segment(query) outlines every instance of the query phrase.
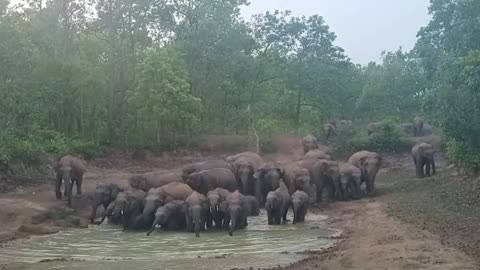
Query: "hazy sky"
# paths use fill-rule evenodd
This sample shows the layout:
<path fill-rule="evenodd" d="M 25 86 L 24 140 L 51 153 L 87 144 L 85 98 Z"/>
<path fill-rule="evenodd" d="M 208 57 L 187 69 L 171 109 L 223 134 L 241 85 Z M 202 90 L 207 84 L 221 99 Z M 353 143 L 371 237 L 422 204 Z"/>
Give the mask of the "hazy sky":
<path fill-rule="evenodd" d="M 413 48 L 416 40 L 416 34 L 421 26 L 425 26 L 430 19 L 428 12 L 429 0 L 250 0 L 251 5 L 243 9 L 243 14 L 247 19 L 253 14 L 276 10 L 291 10 L 295 16 L 319 14 L 324 17 L 326 22 L 337 35 L 337 45 L 345 49 L 347 54 L 355 63 L 366 64 L 371 61 L 379 61 L 382 50 L 390 51 L 397 50 L 400 46 L 407 50 Z"/>

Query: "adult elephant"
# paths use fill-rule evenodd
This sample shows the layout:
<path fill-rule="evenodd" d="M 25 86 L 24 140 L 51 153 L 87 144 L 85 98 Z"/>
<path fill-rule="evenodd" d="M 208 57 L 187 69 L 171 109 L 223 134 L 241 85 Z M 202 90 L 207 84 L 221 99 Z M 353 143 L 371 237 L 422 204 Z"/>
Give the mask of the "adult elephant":
<path fill-rule="evenodd" d="M 130 228 L 137 229 L 145 228 L 148 224 L 144 222 L 141 215 L 143 207 L 143 200 L 145 197 L 146 193 L 141 190 L 130 190 L 132 191 L 123 192 L 119 193 L 113 205 L 112 217 L 121 221 L 124 231 Z"/>
<path fill-rule="evenodd" d="M 94 194 L 92 205 L 92 209 L 90 219 L 90 220 L 93 225 L 96 215 L 97 208 L 102 204 L 106 212 L 108 207 L 112 202 L 114 202 L 116 198 L 119 193 L 125 191 L 117 185 L 112 183 L 101 183 L 96 186 Z"/>
<path fill-rule="evenodd" d="M 187 165 L 182 168 L 182 178 L 184 181 L 187 180 L 188 176 L 193 173 L 201 171 L 206 170 L 217 168 L 221 168 L 232 169 L 231 164 L 227 162 L 224 160 L 206 160 L 208 161 L 204 161 L 190 164 Z"/>
<path fill-rule="evenodd" d="M 228 227 L 229 235 L 233 237 L 233 232 L 237 229 L 243 229 L 248 225 L 247 220 L 247 204 L 245 196 L 237 190 L 236 191 L 228 195 L 225 201 L 221 203 L 220 208 L 223 213 L 224 211 L 225 219 L 224 224 L 227 229 Z"/>
<path fill-rule="evenodd" d="M 183 182 L 182 176 L 182 172 L 148 172 L 150 173 L 139 174 L 131 176 L 128 180 L 131 187 L 135 189 L 140 189 L 146 192 L 153 188 L 157 188 L 173 182 L 179 182 L 179 183 Z"/>
<path fill-rule="evenodd" d="M 375 190 L 375 181 L 376 175 L 381 167 L 382 163 L 382 159 L 380 155 L 374 152 L 365 151 L 361 151 L 354 154 L 349 158 L 348 163 L 354 165 L 361 170 L 361 183 L 366 182 L 366 191 L 369 196 L 374 194 Z"/>
<path fill-rule="evenodd" d="M 326 141 L 328 141 L 329 138 L 337 135 L 337 129 L 336 124 L 335 124 L 331 122 L 330 123 L 324 124 L 324 133 L 326 137 Z"/>
<path fill-rule="evenodd" d="M 143 217 L 145 221 L 151 223 L 153 220 L 154 214 L 158 207 L 162 206 L 166 203 L 176 200 L 180 200 L 185 201 L 187 197 L 193 193 L 192 188 L 186 184 L 182 183 L 174 182 L 158 188 L 151 189 L 147 194 L 144 201 Z"/>
<path fill-rule="evenodd" d="M 314 198 L 314 191 L 306 192 L 309 194 L 311 203 L 315 198 L 317 202 L 322 202 L 322 197 L 324 190 L 327 192 L 327 200 L 332 202 L 335 198 L 339 199 L 337 191 L 339 190 L 340 186 L 340 175 L 338 165 L 339 164 L 335 161 L 323 159 L 306 159 L 297 162 L 299 166 L 308 170 L 310 174 L 312 186 L 316 187 L 315 193 L 316 193 Z"/>
<path fill-rule="evenodd" d="M 340 189 L 336 192 L 340 192 L 339 197 L 344 200 L 355 199 L 361 199 L 361 188 L 360 190 L 361 182 L 361 170 L 354 165 L 347 163 L 343 163 L 339 165 L 340 177 L 341 175 L 340 182 Z"/>
<path fill-rule="evenodd" d="M 302 145 L 304 153 L 305 154 L 311 150 L 313 149 L 317 149 L 319 148 L 318 141 L 316 137 L 310 134 L 309 134 L 302 139 Z"/>
<path fill-rule="evenodd" d="M 424 125 L 424 121 L 421 117 L 417 116 L 414 119 L 413 123 L 414 127 L 414 136 L 418 137 L 421 136 L 422 136 L 422 132 Z"/>
<path fill-rule="evenodd" d="M 147 234 L 148 237 L 156 228 L 156 226 L 160 226 L 164 230 L 177 230 L 186 228 L 185 211 L 185 205 L 184 207 L 185 202 L 177 200 L 168 203 L 158 208 L 155 214 L 155 217 L 150 230 Z"/>
<path fill-rule="evenodd" d="M 255 179 L 253 176 L 256 171 L 263 163 L 263 159 L 256 154 L 254 155 L 245 155 L 238 158 L 234 161 L 232 167 L 239 187 L 241 192 L 245 195 L 255 195 Z"/>
<path fill-rule="evenodd" d="M 282 165 L 278 163 L 272 162 L 267 162 L 260 167 L 254 174 L 255 182 L 255 196 L 260 204 L 264 204 L 267 195 L 270 191 L 274 191 L 280 186 L 280 182 L 282 182 L 285 176 L 285 172 Z"/>
<path fill-rule="evenodd" d="M 73 185 L 75 184 L 77 189 L 76 190 L 77 195 L 82 195 L 82 186 L 83 176 L 85 172 L 85 163 L 80 159 L 70 155 L 68 155 L 61 158 L 58 162 L 56 166 L 56 183 L 55 188 L 56 198 L 61 201 L 62 197 L 61 188 L 63 181 L 65 188 L 64 195 L 67 199 L 69 208 L 71 206 Z"/>
<path fill-rule="evenodd" d="M 432 145 L 427 143 L 419 143 L 414 146 L 411 151 L 413 159 L 416 169 L 416 176 L 420 178 L 426 177 L 424 175 L 430 176 L 430 167 L 432 167 L 432 174 L 435 174 L 436 172 L 434 156 L 434 149 Z"/>
<path fill-rule="evenodd" d="M 284 182 L 288 189 L 290 196 L 297 190 L 302 190 L 308 193 L 311 193 L 311 175 L 308 169 L 301 166 L 296 162 L 285 164 L 284 169 L 285 170 L 284 177 Z"/>
<path fill-rule="evenodd" d="M 194 231 L 197 238 L 201 235 L 199 235 L 200 230 L 205 230 L 206 221 L 207 217 L 208 205 L 208 201 L 204 195 L 194 191 L 185 201 L 185 216 L 187 231 L 191 232 Z"/>
<path fill-rule="evenodd" d="M 225 201 L 227 197 L 231 194 L 231 192 L 225 189 L 221 188 L 217 188 L 207 193 L 207 198 L 209 205 L 210 209 L 210 214 L 212 218 L 212 219 L 215 223 L 216 228 L 218 229 L 222 228 L 224 219 L 225 217 L 224 213 L 220 210 L 220 204 Z"/>
<path fill-rule="evenodd" d="M 236 179 L 234 174 L 230 169 L 220 168 L 215 168 L 213 169 L 205 170 L 198 172 L 190 174 L 186 181 L 186 182 L 192 189 L 205 195 L 210 191 L 216 188 L 223 188 L 232 192 L 238 189 Z"/>

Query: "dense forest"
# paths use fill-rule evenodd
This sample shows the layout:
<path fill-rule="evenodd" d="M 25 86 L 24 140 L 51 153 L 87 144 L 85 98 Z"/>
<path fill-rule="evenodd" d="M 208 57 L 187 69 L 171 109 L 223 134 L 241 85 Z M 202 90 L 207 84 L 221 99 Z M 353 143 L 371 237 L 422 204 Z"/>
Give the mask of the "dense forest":
<path fill-rule="evenodd" d="M 248 3 L 244 0 L 31 0 L 18 5 L 10 5 L 8 1 L 2 0 L 0 4 L 0 162 L 3 166 L 16 159 L 29 160 L 44 152 L 61 153 L 80 150 L 94 152 L 101 147 L 116 147 L 124 149 L 150 148 L 160 150 L 169 150 L 188 145 L 202 134 L 249 134 L 253 126 L 262 138 L 277 134 L 317 132 L 328 119 L 350 119 L 359 124 L 382 120 L 409 121 L 420 114 L 442 130 L 448 155 L 460 165 L 471 168 L 480 167 L 480 1 L 431 0 L 430 12 L 432 16 L 430 23 L 419 30 L 417 43 L 413 51 L 384 52 L 382 62 L 362 66 L 352 63 L 343 49 L 335 45 L 336 36 L 321 16 L 295 17 L 289 12 L 275 11 L 257 15 L 246 22 L 240 15 L 240 8 Z"/>

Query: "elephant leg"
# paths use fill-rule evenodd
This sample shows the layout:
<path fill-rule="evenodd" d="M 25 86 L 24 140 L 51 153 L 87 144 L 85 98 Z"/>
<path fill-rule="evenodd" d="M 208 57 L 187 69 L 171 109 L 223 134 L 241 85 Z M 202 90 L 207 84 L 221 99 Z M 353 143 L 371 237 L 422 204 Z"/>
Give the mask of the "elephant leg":
<path fill-rule="evenodd" d="M 430 161 L 427 160 L 425 163 L 426 169 L 425 168 L 426 176 L 430 176 Z"/>
<path fill-rule="evenodd" d="M 417 170 L 417 177 L 422 178 L 424 177 L 423 167 L 424 165 L 421 159 L 422 158 L 418 158 L 416 159 L 417 163 L 416 162 Z"/>
<path fill-rule="evenodd" d="M 65 192 L 65 197 L 67 198 L 68 202 L 68 206 L 71 207 L 72 197 L 72 184 L 70 179 L 64 181 L 65 189 L 64 194 Z"/>
<path fill-rule="evenodd" d="M 274 221 L 272 213 L 270 211 L 267 213 L 268 219 L 268 225 L 273 225 L 274 223 Z"/>
<path fill-rule="evenodd" d="M 320 203 L 322 201 L 323 185 L 324 184 L 318 184 L 317 186 L 317 190 L 316 199 L 317 203 Z"/>
<path fill-rule="evenodd" d="M 227 230 L 229 229 L 230 219 L 231 219 L 229 215 L 228 215 L 226 216 L 225 216 L 223 224 L 224 229 Z"/>
<path fill-rule="evenodd" d="M 191 215 L 185 214 L 186 226 L 187 233 L 188 232 L 192 232 L 193 230 L 193 222 L 191 217 L 189 216 Z"/>
<path fill-rule="evenodd" d="M 79 196 L 83 195 L 82 194 L 82 187 L 83 177 L 79 177 L 75 179 L 76 187 L 77 188 L 76 193 Z"/>
<path fill-rule="evenodd" d="M 432 175 L 435 175 L 436 173 L 435 161 L 433 157 L 431 160 L 432 171 Z"/>
<path fill-rule="evenodd" d="M 213 218 L 211 213 L 209 212 L 207 212 L 206 217 L 206 224 L 207 228 L 211 228 L 213 223 Z"/>
<path fill-rule="evenodd" d="M 62 198 L 61 188 L 62 182 L 62 178 L 61 174 L 57 173 L 55 187 L 55 192 L 57 200 L 61 200 Z"/>
<path fill-rule="evenodd" d="M 90 220 L 91 224 L 94 224 L 94 220 L 96 216 L 96 211 L 98 207 L 100 204 L 93 203 L 92 208 L 91 214 L 90 216 Z M 106 209 L 105 210 L 106 212 Z"/>
<path fill-rule="evenodd" d="M 284 207 L 282 215 L 282 224 L 286 224 L 287 223 L 287 219 L 288 207 Z"/>

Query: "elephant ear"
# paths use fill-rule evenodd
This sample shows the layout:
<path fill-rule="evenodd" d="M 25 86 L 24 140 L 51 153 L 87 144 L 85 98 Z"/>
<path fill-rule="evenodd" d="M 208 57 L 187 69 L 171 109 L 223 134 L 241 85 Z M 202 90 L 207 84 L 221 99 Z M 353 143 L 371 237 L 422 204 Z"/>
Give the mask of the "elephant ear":
<path fill-rule="evenodd" d="M 264 177 L 265 169 L 263 166 L 261 168 L 257 169 L 253 175 L 253 178 L 256 180 L 260 180 Z"/>

